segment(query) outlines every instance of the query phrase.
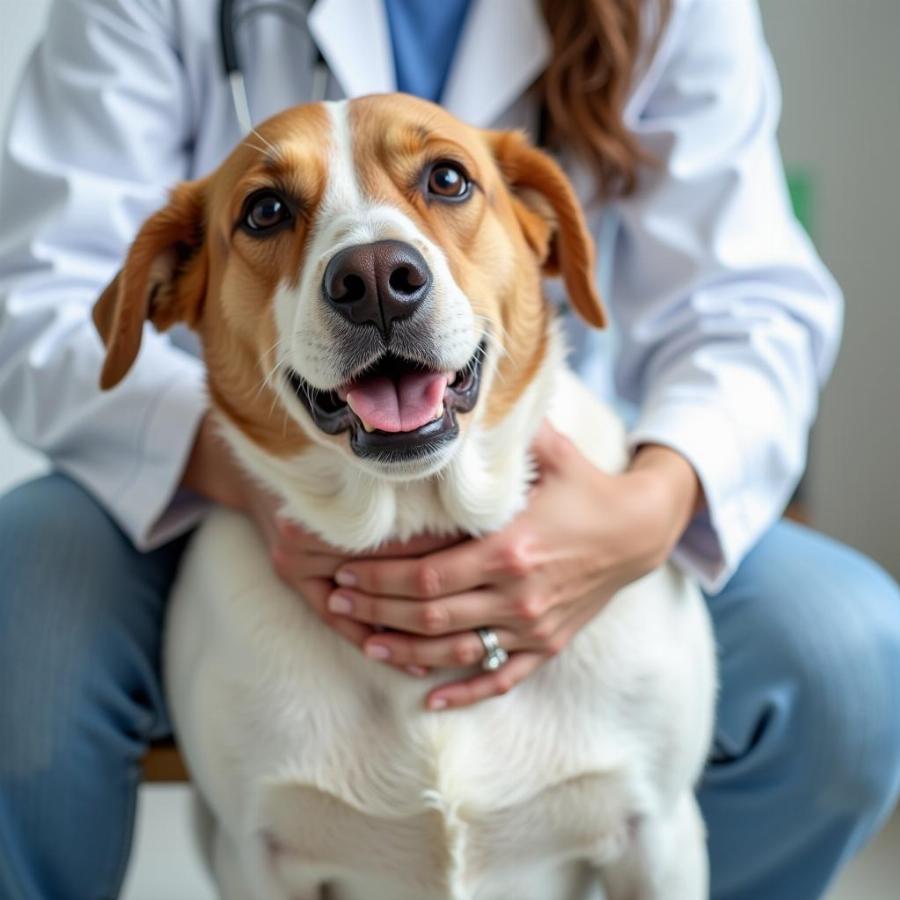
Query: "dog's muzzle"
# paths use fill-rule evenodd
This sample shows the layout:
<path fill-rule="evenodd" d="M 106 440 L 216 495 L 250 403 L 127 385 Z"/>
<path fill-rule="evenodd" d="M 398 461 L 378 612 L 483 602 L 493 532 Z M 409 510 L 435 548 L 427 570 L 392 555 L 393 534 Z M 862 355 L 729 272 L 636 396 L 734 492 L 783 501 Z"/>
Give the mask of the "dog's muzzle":
<path fill-rule="evenodd" d="M 314 388 L 293 369 L 288 370 L 287 377 L 292 389 L 318 429 L 333 436 L 349 430 L 351 450 L 359 457 L 376 459 L 382 462 L 400 462 L 429 455 L 456 438 L 460 432 L 456 414 L 471 411 L 478 401 L 486 344 L 483 339 L 465 367 L 455 372 L 446 372 L 388 352 L 335 390 L 325 391 Z"/>

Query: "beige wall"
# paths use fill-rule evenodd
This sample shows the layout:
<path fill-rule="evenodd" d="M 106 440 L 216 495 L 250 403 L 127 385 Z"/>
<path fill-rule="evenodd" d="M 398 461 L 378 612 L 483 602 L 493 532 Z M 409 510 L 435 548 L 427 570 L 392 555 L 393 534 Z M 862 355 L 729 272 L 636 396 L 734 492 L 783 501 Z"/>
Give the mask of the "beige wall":
<path fill-rule="evenodd" d="M 785 161 L 810 167 L 818 181 L 816 231 L 819 249 L 844 289 L 847 302 L 845 336 L 835 373 L 824 395 L 808 478 L 810 503 L 816 526 L 867 551 L 900 577 L 900 350 L 900 171 L 900 1 L 891 0 L 761 0 L 766 31 L 783 83 L 784 107 L 780 136 Z"/>
<path fill-rule="evenodd" d="M 817 180 L 816 233 L 821 252 L 845 289 L 848 302 L 845 342 L 833 380 L 826 391 L 813 448 L 807 495 L 817 526 L 869 552 L 900 577 L 900 399 L 900 299 L 897 295 L 900 282 L 900 177 L 896 174 L 900 158 L 900 0 L 761 0 L 766 29 L 784 84 L 784 113 L 781 136 L 786 161 L 810 168 Z M 0 122 L 4 122 L 15 76 L 38 33 L 48 5 L 47 0 L 0 0 Z M 8 439 L 0 430 L 0 486 L 33 471 L 34 460 L 12 450 Z"/>

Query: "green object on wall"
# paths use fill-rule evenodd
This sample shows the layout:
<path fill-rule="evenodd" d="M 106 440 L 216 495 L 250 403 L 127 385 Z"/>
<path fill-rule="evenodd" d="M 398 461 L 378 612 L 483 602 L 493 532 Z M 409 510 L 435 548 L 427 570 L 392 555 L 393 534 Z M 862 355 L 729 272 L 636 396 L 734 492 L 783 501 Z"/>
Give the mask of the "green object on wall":
<path fill-rule="evenodd" d="M 788 167 L 786 171 L 787 183 L 794 213 L 810 237 L 814 239 L 814 232 L 813 219 L 815 210 L 814 181 L 812 174 L 806 169 L 802 167 Z"/>
<path fill-rule="evenodd" d="M 813 218 L 815 209 L 815 186 L 814 179 L 810 171 L 802 167 L 788 166 L 786 170 L 786 179 L 791 201 L 795 215 L 810 237 L 814 240 Z M 802 505 L 807 494 L 807 485 L 805 477 L 798 486 L 791 500 L 792 505 Z"/>

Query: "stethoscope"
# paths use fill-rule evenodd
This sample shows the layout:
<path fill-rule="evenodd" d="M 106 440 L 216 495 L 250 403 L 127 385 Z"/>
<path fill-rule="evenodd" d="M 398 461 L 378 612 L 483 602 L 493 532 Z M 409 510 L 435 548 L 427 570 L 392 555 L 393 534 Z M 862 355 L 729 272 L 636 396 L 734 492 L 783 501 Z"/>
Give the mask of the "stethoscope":
<path fill-rule="evenodd" d="M 229 83 L 234 110 L 243 135 L 249 134 L 253 128 L 244 76 L 237 47 L 236 34 L 238 27 L 251 17 L 262 12 L 278 13 L 305 27 L 313 0 L 309 0 L 304 4 L 289 0 L 269 0 L 252 4 L 237 16 L 234 10 L 234 0 L 219 0 L 219 31 L 221 55 L 224 73 Z M 323 56 L 318 49 L 314 69 L 310 102 L 318 102 L 325 99 L 328 79 L 328 69 Z"/>
<path fill-rule="evenodd" d="M 219 0 L 219 29 L 221 54 L 224 73 L 229 82 L 234 110 L 243 135 L 252 132 L 252 124 L 245 82 L 237 48 L 236 35 L 237 28 L 251 17 L 261 12 L 280 13 L 303 27 L 307 27 L 307 19 L 314 0 L 307 0 L 302 4 L 297 0 L 262 0 L 253 4 L 236 16 L 234 10 L 234 0 Z M 329 70 L 321 52 L 318 48 L 314 68 L 310 103 L 325 100 L 328 83 Z M 537 146 L 546 147 L 549 131 L 549 119 L 546 105 L 541 103 L 536 136 Z"/>

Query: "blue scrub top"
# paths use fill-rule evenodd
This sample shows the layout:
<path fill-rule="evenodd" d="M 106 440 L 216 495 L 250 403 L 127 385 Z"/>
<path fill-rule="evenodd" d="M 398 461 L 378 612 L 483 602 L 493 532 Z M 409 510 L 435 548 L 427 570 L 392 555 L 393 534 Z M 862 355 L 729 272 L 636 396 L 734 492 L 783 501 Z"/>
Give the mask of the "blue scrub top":
<path fill-rule="evenodd" d="M 385 0 L 385 4 L 394 55 L 397 89 L 435 102 L 440 101 L 470 4 L 469 0 Z"/>

